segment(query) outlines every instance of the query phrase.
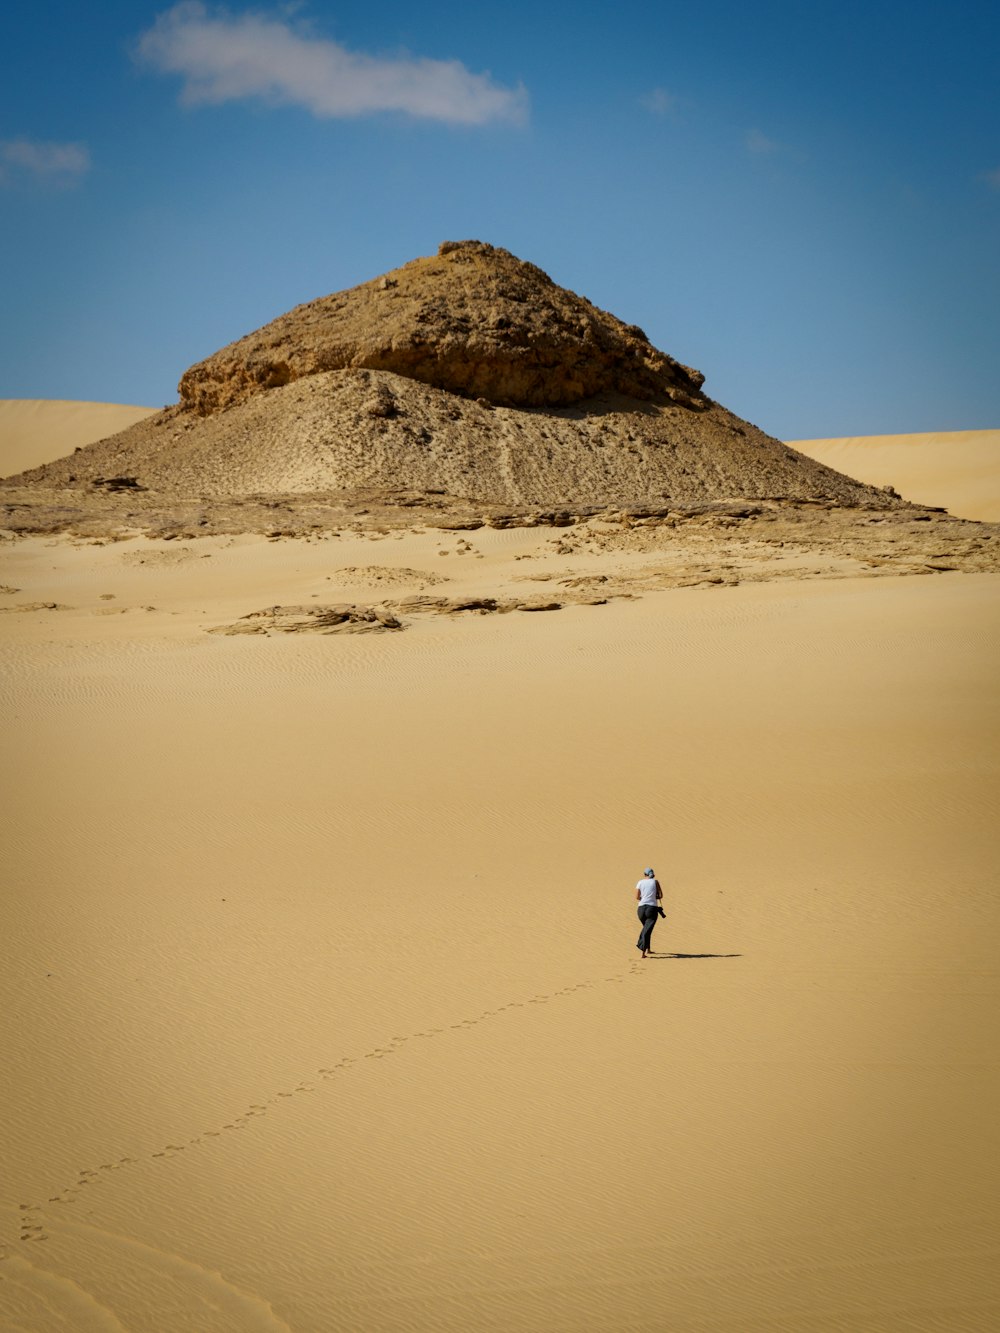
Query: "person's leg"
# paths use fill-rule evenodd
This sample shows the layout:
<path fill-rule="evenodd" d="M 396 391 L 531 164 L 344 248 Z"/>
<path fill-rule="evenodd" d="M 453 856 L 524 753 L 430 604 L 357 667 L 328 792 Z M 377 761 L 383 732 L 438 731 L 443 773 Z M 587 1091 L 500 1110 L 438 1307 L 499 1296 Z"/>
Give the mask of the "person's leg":
<path fill-rule="evenodd" d="M 639 938 L 639 943 L 635 946 L 645 952 L 649 949 L 649 942 L 652 936 L 653 928 L 656 924 L 656 908 L 645 903 L 639 910 L 639 920 L 644 923 Z"/>
<path fill-rule="evenodd" d="M 645 933 L 646 937 L 646 946 L 647 950 L 651 951 L 651 939 L 654 928 L 658 919 L 658 914 L 655 906 L 651 906 L 647 908 L 648 915 Z"/>

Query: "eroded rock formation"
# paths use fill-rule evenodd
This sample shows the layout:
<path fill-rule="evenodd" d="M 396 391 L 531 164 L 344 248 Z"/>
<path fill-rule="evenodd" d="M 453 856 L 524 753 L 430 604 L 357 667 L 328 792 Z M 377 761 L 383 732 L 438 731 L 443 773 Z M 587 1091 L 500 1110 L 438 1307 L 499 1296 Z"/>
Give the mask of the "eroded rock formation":
<path fill-rule="evenodd" d="M 305 376 L 334 369 L 363 368 L 387 371 L 464 396 L 512 407 L 564 407 L 602 393 L 617 393 L 645 401 L 672 401 L 699 408 L 703 376 L 654 348 L 640 328 L 626 324 L 556 284 L 539 268 L 503 250 L 478 241 L 443 242 L 436 257 L 420 258 L 366 284 L 302 305 L 191 367 L 180 380 L 179 391 L 184 406 L 204 416 Z"/>
<path fill-rule="evenodd" d="M 643 333 L 557 285 L 541 269 L 491 245 L 469 241 L 442 244 L 437 255 L 415 260 L 381 278 L 298 307 L 193 366 L 180 379 L 181 402 L 117 434 L 10 482 L 31 487 L 69 487 L 106 495 L 119 489 L 147 509 L 159 494 L 222 498 L 356 493 L 446 495 L 486 505 L 551 507 L 567 511 L 592 506 L 787 499 L 883 508 L 899 500 L 806 458 L 713 401 L 702 390 L 702 375 L 653 347 Z"/>

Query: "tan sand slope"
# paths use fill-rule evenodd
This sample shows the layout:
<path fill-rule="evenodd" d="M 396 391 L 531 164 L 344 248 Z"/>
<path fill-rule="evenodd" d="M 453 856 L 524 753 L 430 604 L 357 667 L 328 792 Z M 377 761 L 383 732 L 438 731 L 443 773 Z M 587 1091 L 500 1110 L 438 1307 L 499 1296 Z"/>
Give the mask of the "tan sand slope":
<path fill-rule="evenodd" d="M 78 448 L 118 432 L 153 414 L 155 409 L 124 405 L 64 400 L 9 399 L 0 401 L 0 477 L 9 476 L 60 458 Z"/>
<path fill-rule="evenodd" d="M 650 405 L 622 398 L 590 400 L 586 408 L 529 410 L 477 402 L 388 372 L 349 369 L 312 374 L 208 416 L 170 409 L 21 479 L 39 490 L 74 486 L 91 492 L 95 479 L 131 475 L 142 487 L 216 497 L 253 494 L 306 494 L 344 488 L 438 490 L 488 503 L 558 505 L 780 497 L 829 498 L 846 505 L 892 505 L 887 497 L 803 456 L 710 402 L 698 413 L 672 405 Z"/>
<path fill-rule="evenodd" d="M 0 1148 L 0 1327 L 77 1333 L 332 1333 L 627 1333 L 979 1333 L 1000 1325 L 1000 1080 L 995 1059 L 1000 903 L 996 880 L 999 606 L 997 574 L 802 581 L 664 592 L 551 614 L 420 617 L 403 633 L 232 638 L 204 632 L 267 605 L 524 589 L 523 575 L 574 576 L 581 554 L 561 555 L 545 529 L 478 530 L 275 541 L 246 537 L 96 543 L 37 537 L 0 544 L 0 708 L 5 724 L 0 1066 L 5 1072 Z M 633 884 L 646 863 L 656 867 L 668 896 L 650 962 L 637 963 Z M 625 557 L 601 555 L 611 576 Z"/>
<path fill-rule="evenodd" d="M 906 499 L 922 504 L 943 506 L 958 517 L 993 522 L 1000 521 L 1000 430 L 927 433 L 790 441 L 792 447 L 814 459 L 875 486 L 893 485 Z"/>

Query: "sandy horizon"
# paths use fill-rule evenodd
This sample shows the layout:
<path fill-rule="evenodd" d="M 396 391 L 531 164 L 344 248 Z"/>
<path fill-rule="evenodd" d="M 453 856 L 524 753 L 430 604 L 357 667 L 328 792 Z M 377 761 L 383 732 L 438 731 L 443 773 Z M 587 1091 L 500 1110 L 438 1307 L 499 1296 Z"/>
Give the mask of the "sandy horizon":
<path fill-rule="evenodd" d="M 74 400 L 0 399 L 0 479 L 68 455 L 72 451 L 119 431 L 153 413 L 156 409 L 138 406 Z"/>
<path fill-rule="evenodd" d="M 790 445 L 814 459 L 874 486 L 892 485 L 905 498 L 918 503 L 942 506 L 957 517 L 989 522 L 1000 522 L 1000 429 L 879 435 L 787 441 Z"/>
<path fill-rule="evenodd" d="M 478 1333 L 828 1333 L 981 1332 L 1000 1323 L 1000 1077 L 996 1059 L 999 574 L 950 572 L 926 577 L 791 577 L 779 582 L 672 589 L 546 613 L 423 615 L 399 631 L 230 635 L 209 633 L 263 607 L 547 589 L 555 578 L 622 557 L 561 553 L 549 529 L 425 529 L 320 539 L 7 537 L 0 541 L 0 710 L 4 719 L 3 1069 L 0 1326 L 27 1331 Z M 652 864 L 666 893 L 651 960 L 639 962 L 633 885 Z"/>

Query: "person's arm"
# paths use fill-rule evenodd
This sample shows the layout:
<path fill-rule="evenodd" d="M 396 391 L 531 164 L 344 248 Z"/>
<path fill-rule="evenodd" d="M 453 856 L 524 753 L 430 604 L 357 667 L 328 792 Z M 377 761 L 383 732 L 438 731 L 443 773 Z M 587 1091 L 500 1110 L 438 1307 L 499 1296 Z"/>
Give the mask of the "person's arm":
<path fill-rule="evenodd" d="M 637 901 L 640 901 L 641 897 L 641 892 L 639 888 L 638 889 L 637 887 L 635 896 Z"/>
<path fill-rule="evenodd" d="M 656 896 L 658 901 L 663 899 L 663 892 L 658 880 L 656 880 Z"/>

